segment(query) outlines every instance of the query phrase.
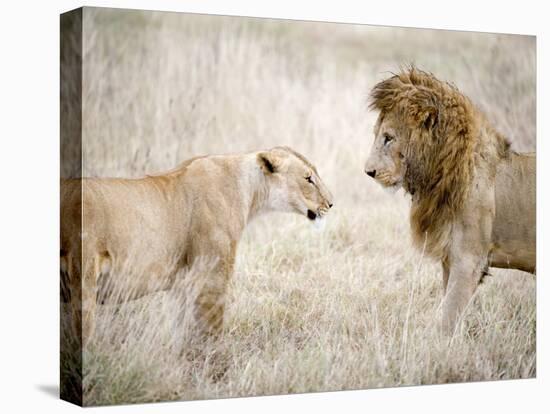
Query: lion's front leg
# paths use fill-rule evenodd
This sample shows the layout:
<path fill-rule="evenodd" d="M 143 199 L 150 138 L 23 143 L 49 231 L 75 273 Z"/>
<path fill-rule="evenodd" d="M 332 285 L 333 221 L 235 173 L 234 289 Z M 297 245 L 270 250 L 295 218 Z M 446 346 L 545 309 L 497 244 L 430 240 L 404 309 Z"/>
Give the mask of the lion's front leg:
<path fill-rule="evenodd" d="M 487 268 L 494 214 L 494 199 L 489 191 L 489 195 L 485 197 L 477 195 L 453 227 L 449 250 L 443 264 L 445 278 L 445 261 L 448 267 L 448 280 L 442 308 L 442 329 L 448 334 L 453 333 L 457 325 L 472 297 L 486 268 Z"/>
<path fill-rule="evenodd" d="M 447 288 L 446 293 L 443 299 L 442 326 L 443 331 L 447 334 L 452 334 L 475 292 L 487 263 L 487 253 L 480 252 L 482 254 L 465 254 L 455 261 L 451 261 Z"/>

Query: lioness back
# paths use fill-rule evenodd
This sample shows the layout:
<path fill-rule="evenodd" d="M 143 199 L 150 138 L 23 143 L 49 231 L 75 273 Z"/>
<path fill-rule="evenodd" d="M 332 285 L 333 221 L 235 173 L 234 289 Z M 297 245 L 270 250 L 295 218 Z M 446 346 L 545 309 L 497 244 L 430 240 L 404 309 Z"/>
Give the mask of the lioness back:
<path fill-rule="evenodd" d="M 154 178 L 138 179 L 82 179 L 82 223 L 83 239 L 95 239 L 94 243 L 98 244 L 97 248 L 101 249 L 101 245 L 110 244 L 111 249 L 117 247 L 120 242 L 125 243 L 142 240 L 159 241 L 164 240 L 166 245 L 175 236 L 179 236 L 183 233 L 176 231 L 185 227 L 187 223 L 185 211 L 180 210 L 176 213 L 168 208 L 174 201 L 174 197 L 184 198 L 182 192 L 170 193 L 170 184 Z M 74 209 L 81 198 L 72 191 L 73 197 L 62 204 L 62 214 L 67 209 Z"/>
<path fill-rule="evenodd" d="M 186 196 L 185 191 L 170 193 L 170 182 L 157 178 L 129 179 L 92 179 L 72 180 L 64 191 L 65 197 L 61 205 L 62 223 L 62 250 L 68 257 L 64 260 L 71 261 L 72 268 L 97 269 L 107 277 L 99 288 L 103 296 L 97 299 L 101 302 L 118 302 L 142 296 L 150 292 L 169 287 L 171 282 L 170 278 L 185 249 L 189 233 L 185 231 L 189 224 L 190 213 L 184 208 L 175 209 L 171 207 L 175 203 L 186 205 L 182 201 Z M 88 276 L 85 272 L 80 276 L 76 275 L 72 277 L 81 277 L 84 282 L 97 276 Z M 128 276 L 116 278 L 117 288 L 113 288 L 112 274 Z M 123 296 L 119 298 L 113 295 L 114 290 Z M 106 288 L 104 284 L 109 284 L 110 288 Z"/>

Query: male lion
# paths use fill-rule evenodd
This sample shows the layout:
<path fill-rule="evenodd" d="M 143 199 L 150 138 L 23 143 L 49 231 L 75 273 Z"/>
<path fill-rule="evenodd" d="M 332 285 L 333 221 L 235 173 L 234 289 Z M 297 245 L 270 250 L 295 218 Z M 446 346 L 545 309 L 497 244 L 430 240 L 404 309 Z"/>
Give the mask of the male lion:
<path fill-rule="evenodd" d="M 248 222 L 259 214 L 270 211 L 294 212 L 305 216 L 312 221 L 320 220 L 332 206 L 332 195 L 321 180 L 315 167 L 304 157 L 288 147 L 278 147 L 270 150 L 243 154 L 198 157 L 188 160 L 170 172 L 138 179 L 90 178 L 63 181 L 61 200 L 61 266 L 68 292 L 72 303 L 74 328 L 85 344 L 93 333 L 96 305 L 107 300 L 119 281 L 129 293 L 128 297 L 135 298 L 172 287 L 176 273 L 203 258 L 216 259 L 213 268 L 208 273 L 195 302 L 196 315 L 204 333 L 216 336 L 222 327 L 226 288 L 233 271 L 238 242 Z M 129 260 L 140 277 L 128 280 L 118 280 Z"/>
<path fill-rule="evenodd" d="M 432 75 L 412 67 L 379 83 L 372 89 L 370 108 L 380 111 L 374 130 L 375 140 L 364 171 L 384 187 L 403 188 L 412 198 L 410 218 L 413 237 L 416 245 L 442 263 L 444 292 L 442 326 L 446 332 L 451 333 L 488 267 L 513 268 L 535 273 L 536 263 L 536 229 L 535 222 L 536 190 L 535 186 L 536 160 L 534 154 L 518 154 L 511 150 L 508 141 L 493 129 L 484 115 L 454 86 L 439 80 Z"/>

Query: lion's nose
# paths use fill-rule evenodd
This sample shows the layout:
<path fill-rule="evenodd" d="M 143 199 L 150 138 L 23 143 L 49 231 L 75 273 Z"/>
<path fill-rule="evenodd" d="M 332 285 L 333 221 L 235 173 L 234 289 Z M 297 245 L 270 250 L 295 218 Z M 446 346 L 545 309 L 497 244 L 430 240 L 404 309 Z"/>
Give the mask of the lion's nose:
<path fill-rule="evenodd" d="M 328 205 L 329 208 L 332 208 L 333 206 L 332 202 L 331 204 L 330 202 Z"/>
<path fill-rule="evenodd" d="M 370 171 L 366 171 L 366 174 L 373 178 L 375 178 L 376 174 L 376 170 L 372 170 Z"/>

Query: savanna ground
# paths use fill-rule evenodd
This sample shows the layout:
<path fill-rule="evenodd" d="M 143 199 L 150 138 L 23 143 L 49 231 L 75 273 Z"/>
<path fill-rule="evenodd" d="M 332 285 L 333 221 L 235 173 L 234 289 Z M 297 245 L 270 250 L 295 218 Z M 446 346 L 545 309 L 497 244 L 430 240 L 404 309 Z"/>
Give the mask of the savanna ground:
<path fill-rule="evenodd" d="M 373 138 L 372 127 L 377 115 L 366 110 L 368 89 L 404 64 L 412 63 L 454 83 L 477 103 L 520 151 L 535 151 L 535 38 L 516 36 L 175 14 L 88 9 L 84 12 L 83 130 L 83 175 L 136 177 L 170 168 L 195 155 L 255 150 L 289 144 L 312 161 L 336 199 L 324 231 L 317 231 L 302 217 L 280 214 L 265 215 L 251 224 L 240 243 L 235 274 L 231 283 L 223 339 L 216 344 L 204 344 L 204 349 L 224 356 L 225 375 L 215 382 L 208 362 L 199 366 L 180 354 L 178 344 L 192 342 L 193 328 L 173 330 L 174 317 L 180 305 L 176 294 L 160 293 L 118 306 L 100 306 L 97 335 L 84 352 L 84 404 L 94 405 L 165 400 L 212 398 L 533 377 L 536 373 L 535 276 L 520 272 L 494 270 L 481 286 L 454 338 L 440 336 L 435 325 L 442 295 L 440 267 L 410 246 L 408 215 L 409 202 L 403 193 L 387 194 L 362 171 Z"/>

